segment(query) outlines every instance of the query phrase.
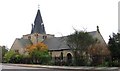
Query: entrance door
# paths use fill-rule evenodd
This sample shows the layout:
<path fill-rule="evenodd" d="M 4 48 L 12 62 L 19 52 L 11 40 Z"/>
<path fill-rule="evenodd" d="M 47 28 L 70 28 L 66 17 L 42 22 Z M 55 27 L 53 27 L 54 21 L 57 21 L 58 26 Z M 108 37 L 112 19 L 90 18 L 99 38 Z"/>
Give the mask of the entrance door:
<path fill-rule="evenodd" d="M 72 63 L 72 56 L 69 52 L 67 55 L 67 63 L 70 63 L 68 64 Z"/>

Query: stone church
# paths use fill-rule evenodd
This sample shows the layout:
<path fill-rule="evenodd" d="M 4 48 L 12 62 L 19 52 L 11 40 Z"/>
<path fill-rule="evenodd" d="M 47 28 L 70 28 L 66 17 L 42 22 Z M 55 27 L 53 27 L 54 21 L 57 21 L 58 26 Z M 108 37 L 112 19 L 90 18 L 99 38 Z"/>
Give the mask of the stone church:
<path fill-rule="evenodd" d="M 63 57 L 67 57 L 72 59 L 73 55 L 73 54 L 69 47 L 66 43 L 66 38 L 67 38 L 66 36 L 60 37 L 55 37 L 54 35 L 50 34 L 46 34 L 45 28 L 42 18 L 39 8 L 38 10 L 34 21 L 34 25 L 33 23 L 32 26 L 31 33 L 29 34 L 23 35 L 22 38 L 16 38 L 11 48 L 11 50 L 15 50 L 13 51 L 18 52 L 21 54 L 25 54 L 25 47 L 29 45 L 35 44 L 39 42 L 41 42 L 45 43 L 48 47 L 48 49 L 52 57 L 60 57 L 62 53 L 63 55 Z M 105 45 L 106 45 L 106 44 L 101 34 L 100 33 L 99 28 L 98 26 L 96 31 L 87 32 L 92 36 L 94 37 L 92 38 L 97 38 L 100 42 L 101 43 Z M 66 60 L 65 58 L 64 60 Z"/>

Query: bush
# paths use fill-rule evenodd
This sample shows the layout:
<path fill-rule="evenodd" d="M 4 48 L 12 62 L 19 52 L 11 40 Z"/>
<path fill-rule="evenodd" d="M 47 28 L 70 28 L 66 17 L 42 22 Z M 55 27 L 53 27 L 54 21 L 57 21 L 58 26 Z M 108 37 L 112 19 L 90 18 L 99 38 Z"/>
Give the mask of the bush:
<path fill-rule="evenodd" d="M 15 53 L 15 52 L 11 50 L 12 51 L 8 51 L 5 55 L 4 58 L 6 63 L 7 61 L 7 63 L 11 62 L 11 58 L 14 57 Z"/>
<path fill-rule="evenodd" d="M 43 51 L 35 50 L 31 52 L 30 55 L 32 62 L 32 63 L 37 64 L 45 64 L 49 63 L 50 59 L 51 61 L 51 57 L 48 52 L 49 51 Z"/>
<path fill-rule="evenodd" d="M 111 62 L 110 65 L 110 66 L 115 67 L 120 67 L 120 61 L 119 60 L 115 60 Z"/>
<path fill-rule="evenodd" d="M 6 60 L 8 60 L 7 63 L 22 63 L 23 55 L 17 54 L 12 55 L 9 59 Z"/>
<path fill-rule="evenodd" d="M 51 58 L 51 57 L 47 51 L 43 52 L 41 52 L 41 55 L 40 60 L 41 64 L 48 64 L 50 62 Z"/>

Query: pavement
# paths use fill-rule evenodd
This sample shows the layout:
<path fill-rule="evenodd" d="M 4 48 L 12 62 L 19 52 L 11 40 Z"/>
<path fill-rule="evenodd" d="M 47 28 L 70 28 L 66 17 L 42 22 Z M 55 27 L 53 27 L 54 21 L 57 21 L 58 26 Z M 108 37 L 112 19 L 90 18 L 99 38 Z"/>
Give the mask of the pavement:
<path fill-rule="evenodd" d="M 44 65 L 40 65 L 26 64 L 4 64 L 6 65 L 15 66 L 26 67 L 39 68 L 45 68 L 54 69 L 58 70 L 56 69 L 61 70 L 81 70 L 90 71 L 88 70 L 93 71 L 120 71 L 120 67 L 93 67 L 81 66 L 75 67 L 77 66 L 54 66 Z"/>

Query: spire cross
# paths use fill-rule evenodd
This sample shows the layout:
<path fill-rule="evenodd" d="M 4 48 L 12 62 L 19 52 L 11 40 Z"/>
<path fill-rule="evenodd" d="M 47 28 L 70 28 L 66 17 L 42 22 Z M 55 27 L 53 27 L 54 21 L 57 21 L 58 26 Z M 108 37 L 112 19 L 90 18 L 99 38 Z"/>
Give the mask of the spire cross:
<path fill-rule="evenodd" d="M 39 10 L 40 6 L 38 3 L 38 8 Z"/>

